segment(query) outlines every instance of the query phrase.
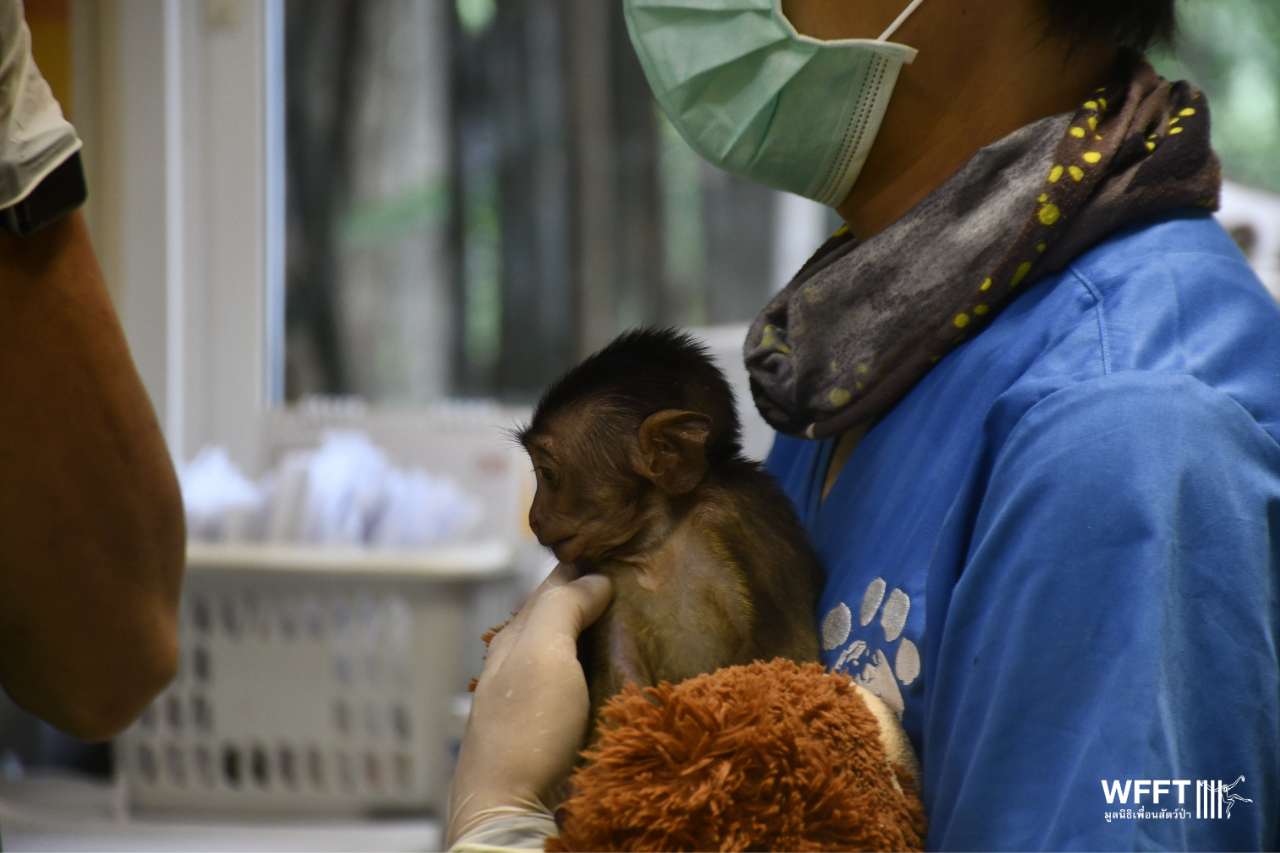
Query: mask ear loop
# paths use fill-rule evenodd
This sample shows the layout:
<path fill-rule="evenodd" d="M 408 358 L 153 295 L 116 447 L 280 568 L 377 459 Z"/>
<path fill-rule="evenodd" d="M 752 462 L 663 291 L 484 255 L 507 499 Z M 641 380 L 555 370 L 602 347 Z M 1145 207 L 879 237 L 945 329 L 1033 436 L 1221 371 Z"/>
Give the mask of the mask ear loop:
<path fill-rule="evenodd" d="M 878 38 L 877 41 L 887 41 L 925 0 L 912 0 L 901 14 L 894 20 Z"/>

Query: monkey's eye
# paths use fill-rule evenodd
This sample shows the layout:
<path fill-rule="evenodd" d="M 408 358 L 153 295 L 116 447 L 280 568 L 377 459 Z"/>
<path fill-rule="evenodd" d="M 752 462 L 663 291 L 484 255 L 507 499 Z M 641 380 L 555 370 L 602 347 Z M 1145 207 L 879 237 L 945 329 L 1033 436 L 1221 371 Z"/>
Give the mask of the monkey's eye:
<path fill-rule="evenodd" d="M 549 488 L 554 489 L 558 487 L 558 478 L 554 471 L 544 466 L 538 466 L 535 470 L 543 481 Z"/>

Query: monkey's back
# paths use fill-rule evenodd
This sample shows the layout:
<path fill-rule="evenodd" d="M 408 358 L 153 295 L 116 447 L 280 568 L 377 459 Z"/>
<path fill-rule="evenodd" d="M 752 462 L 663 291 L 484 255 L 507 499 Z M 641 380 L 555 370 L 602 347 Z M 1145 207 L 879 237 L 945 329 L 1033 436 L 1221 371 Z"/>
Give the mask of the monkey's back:
<path fill-rule="evenodd" d="M 709 534 L 723 542 L 727 556 L 741 567 L 756 595 L 756 627 L 762 659 L 781 655 L 801 662 L 819 659 L 816 623 L 817 598 L 825 576 L 818 557 L 790 501 L 772 476 L 757 463 L 741 460 L 723 466 L 713 473 L 706 486 L 718 496 L 710 502 L 705 523 Z"/>
<path fill-rule="evenodd" d="M 615 600 L 604 616 L 583 635 L 579 650 L 589 682 L 593 713 L 628 680 L 649 686 L 665 680 L 675 682 L 726 666 L 782 657 L 802 662 L 817 660 L 816 600 L 823 576 L 819 561 L 789 501 L 772 477 L 755 464 L 737 460 L 719 467 L 691 496 L 692 507 L 685 521 L 652 558 L 654 573 L 647 574 L 632 561 L 601 561 L 594 569 L 611 576 L 615 584 Z"/>

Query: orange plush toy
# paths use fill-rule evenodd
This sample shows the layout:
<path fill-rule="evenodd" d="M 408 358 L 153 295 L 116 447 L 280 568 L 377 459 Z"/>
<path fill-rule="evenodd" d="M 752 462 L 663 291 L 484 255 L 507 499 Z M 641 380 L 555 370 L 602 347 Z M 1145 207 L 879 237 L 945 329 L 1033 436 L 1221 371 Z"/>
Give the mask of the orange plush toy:
<path fill-rule="evenodd" d="M 925 817 L 916 787 L 917 767 L 907 739 L 889 708 L 846 676 L 828 673 L 818 664 L 799 665 L 780 659 L 726 668 L 676 684 L 643 689 L 630 685 L 603 708 L 597 739 L 570 780 L 570 794 L 556 815 L 561 834 L 547 841 L 547 850 L 921 850 L 925 839 Z"/>

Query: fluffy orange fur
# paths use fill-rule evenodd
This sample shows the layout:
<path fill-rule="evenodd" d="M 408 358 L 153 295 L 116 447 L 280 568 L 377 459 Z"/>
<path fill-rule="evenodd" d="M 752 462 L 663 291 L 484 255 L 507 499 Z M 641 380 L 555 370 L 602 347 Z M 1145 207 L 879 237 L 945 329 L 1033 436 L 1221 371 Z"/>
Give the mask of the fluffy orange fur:
<path fill-rule="evenodd" d="M 557 814 L 561 835 L 548 841 L 547 850 L 921 850 L 925 839 L 925 817 L 913 778 L 905 767 L 890 764 L 879 737 L 876 721 L 845 676 L 828 673 L 817 663 L 802 665 L 780 659 L 723 669 L 676 684 L 642 689 L 630 685 L 603 708 L 599 736 L 570 780 L 571 794 Z"/>
<path fill-rule="evenodd" d="M 482 635 L 481 639 L 486 649 L 486 653 L 492 641 L 500 631 L 508 625 L 517 614 L 513 611 L 512 615 L 502 622 L 487 629 Z M 478 678 L 472 677 L 469 681 L 467 691 L 474 693 L 478 683 Z"/>

